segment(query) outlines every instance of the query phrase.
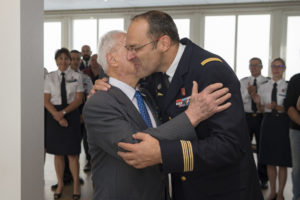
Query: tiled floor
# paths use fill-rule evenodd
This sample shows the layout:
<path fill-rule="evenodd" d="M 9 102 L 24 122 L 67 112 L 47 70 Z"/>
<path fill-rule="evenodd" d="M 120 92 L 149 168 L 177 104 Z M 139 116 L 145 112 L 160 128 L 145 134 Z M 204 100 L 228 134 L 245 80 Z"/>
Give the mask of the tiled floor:
<path fill-rule="evenodd" d="M 52 185 L 56 183 L 56 176 L 54 166 L 53 156 L 48 154 L 46 156 L 45 168 L 44 173 L 45 183 L 44 192 L 45 200 L 53 200 L 53 193 L 50 188 L 51 186 Z M 81 190 L 81 200 L 92 200 L 92 190 L 91 173 L 85 173 L 81 168 L 80 172 L 80 176 L 84 179 L 85 183 L 82 185 Z M 288 169 L 288 178 L 287 183 L 284 194 L 285 198 L 285 200 L 291 200 L 292 198 L 292 192 L 291 173 L 291 169 Z M 64 187 L 63 195 L 61 199 L 59 200 L 72 200 L 72 185 L 69 185 Z M 82 153 L 80 157 L 80 163 L 82 169 L 85 164 L 85 157 L 83 153 Z M 269 189 L 262 191 L 265 198 L 269 193 Z"/>

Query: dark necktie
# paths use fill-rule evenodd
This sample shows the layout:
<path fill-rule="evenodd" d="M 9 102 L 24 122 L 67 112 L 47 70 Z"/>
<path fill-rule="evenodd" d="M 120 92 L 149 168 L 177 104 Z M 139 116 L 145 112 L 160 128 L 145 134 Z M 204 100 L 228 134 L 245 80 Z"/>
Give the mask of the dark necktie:
<path fill-rule="evenodd" d="M 67 97 L 66 86 L 65 77 L 65 73 L 63 72 L 60 74 L 62 75 L 61 86 L 61 95 L 62 105 L 65 106 L 67 105 Z"/>
<path fill-rule="evenodd" d="M 134 95 L 137 100 L 137 104 L 138 104 L 139 111 L 142 117 L 147 125 L 148 128 L 152 128 L 152 125 L 151 120 L 146 107 L 144 103 L 144 101 L 142 97 L 140 92 L 138 91 L 136 91 L 135 95 Z"/>
<path fill-rule="evenodd" d="M 252 98 L 251 103 L 251 108 L 254 113 L 258 112 L 257 111 L 257 107 L 256 104 L 253 100 Z M 256 78 L 255 77 L 253 84 L 253 86 L 257 86 Z"/>
<path fill-rule="evenodd" d="M 271 101 L 277 103 L 277 84 L 276 81 L 273 85 L 273 87 L 271 97 Z M 277 113 L 277 111 L 278 110 L 274 109 L 273 108 L 272 113 Z"/>
<path fill-rule="evenodd" d="M 170 88 L 169 87 L 170 82 L 169 81 L 169 76 L 165 73 L 163 73 L 163 79 L 166 89 Z"/>

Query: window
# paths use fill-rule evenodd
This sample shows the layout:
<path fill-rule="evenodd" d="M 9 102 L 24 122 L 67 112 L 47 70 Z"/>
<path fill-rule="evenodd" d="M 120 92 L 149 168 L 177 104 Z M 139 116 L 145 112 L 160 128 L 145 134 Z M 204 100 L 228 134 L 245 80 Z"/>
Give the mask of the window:
<path fill-rule="evenodd" d="M 77 20 L 73 20 L 73 45 L 72 49 L 77 49 L 75 50 L 81 51 L 81 47 L 84 45 L 88 45 L 91 47 L 91 51 L 94 53 L 97 52 L 97 20 L 95 19 L 75 19 Z"/>
<path fill-rule="evenodd" d="M 61 48 L 61 22 L 45 22 L 44 25 L 44 66 L 48 71 L 49 72 L 56 70 L 57 70 L 57 66 L 54 58 L 56 50 L 60 48 Z"/>
<path fill-rule="evenodd" d="M 99 43 L 101 38 L 105 33 L 106 33 L 112 30 L 119 30 L 124 31 L 124 19 L 122 18 L 117 18 L 113 19 L 99 19 L 98 35 Z"/>
<path fill-rule="evenodd" d="M 190 19 L 174 19 L 174 21 L 176 25 L 178 30 L 179 36 L 180 39 L 185 38 L 189 38 L 190 36 Z"/>
<path fill-rule="evenodd" d="M 206 16 L 205 19 L 205 24 L 204 45 L 205 49 L 221 56 L 233 69 L 234 65 L 234 60 L 235 38 L 235 16 Z"/>
<path fill-rule="evenodd" d="M 295 74 L 300 72 L 300 36 L 299 38 L 300 32 L 300 16 L 293 16 L 289 17 L 288 16 L 287 31 L 287 39 L 286 58 L 286 67 L 287 65 L 285 79 L 288 80 Z"/>
<path fill-rule="evenodd" d="M 249 75 L 249 60 L 253 57 L 257 57 L 261 59 L 263 63 L 262 75 L 267 76 L 268 74 L 269 62 L 268 64 L 269 54 L 270 32 L 270 15 L 239 15 L 238 18 L 238 24 L 237 47 L 236 70 L 237 77 L 242 78 Z"/>

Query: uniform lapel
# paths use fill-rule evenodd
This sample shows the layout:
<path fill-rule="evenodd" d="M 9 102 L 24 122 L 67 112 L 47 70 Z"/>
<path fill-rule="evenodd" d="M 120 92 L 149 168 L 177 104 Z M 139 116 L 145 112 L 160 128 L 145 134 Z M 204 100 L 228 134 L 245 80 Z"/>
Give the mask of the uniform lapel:
<path fill-rule="evenodd" d="M 188 71 L 189 67 L 189 62 L 188 58 L 191 53 L 191 50 L 188 45 L 187 45 L 183 54 L 180 60 L 174 75 L 171 82 L 169 86 L 169 88 L 165 96 L 164 97 L 164 104 L 163 109 L 166 110 L 169 105 L 173 103 L 175 104 L 176 103 L 176 99 L 175 98 L 180 91 L 180 90 L 184 85 L 184 77 Z"/>
<path fill-rule="evenodd" d="M 119 88 L 112 86 L 110 90 L 108 91 L 123 107 L 125 111 L 132 120 L 132 121 L 136 123 L 137 127 L 138 127 L 142 130 L 147 129 L 147 126 L 145 122 L 139 112 L 131 101 Z"/>

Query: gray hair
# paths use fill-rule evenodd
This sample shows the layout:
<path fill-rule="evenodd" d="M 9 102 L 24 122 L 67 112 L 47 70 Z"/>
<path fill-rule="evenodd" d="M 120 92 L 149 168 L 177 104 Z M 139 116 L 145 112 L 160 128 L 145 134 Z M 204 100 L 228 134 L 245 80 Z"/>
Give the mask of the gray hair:
<path fill-rule="evenodd" d="M 126 34 L 126 32 L 118 30 L 108 31 L 105 35 L 104 34 L 101 38 L 98 49 L 98 58 L 97 60 L 98 62 L 102 67 L 105 72 L 107 71 L 108 65 L 106 58 L 106 55 L 111 52 L 114 48 L 117 42 L 115 39 L 116 36 L 120 34 Z"/>

